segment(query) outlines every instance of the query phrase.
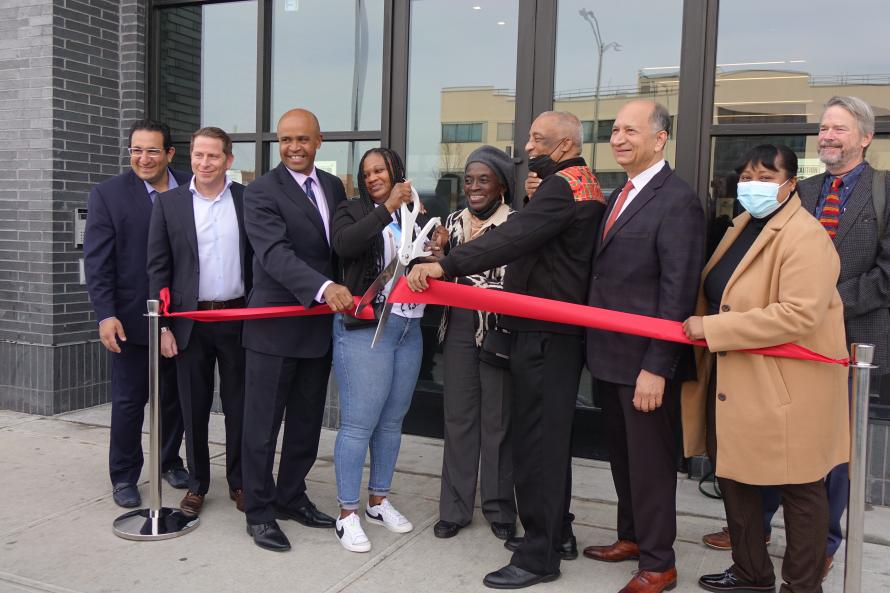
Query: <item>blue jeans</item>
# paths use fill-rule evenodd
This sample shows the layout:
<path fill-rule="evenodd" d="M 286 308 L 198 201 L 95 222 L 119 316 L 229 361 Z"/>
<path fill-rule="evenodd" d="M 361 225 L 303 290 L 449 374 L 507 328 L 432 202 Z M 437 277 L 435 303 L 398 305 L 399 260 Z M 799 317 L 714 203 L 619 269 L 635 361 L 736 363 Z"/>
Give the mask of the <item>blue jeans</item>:
<path fill-rule="evenodd" d="M 393 314 L 389 317 L 380 341 L 372 350 L 371 345 L 375 327 L 345 330 L 341 313 L 334 317 L 333 340 L 333 365 L 339 389 L 340 427 L 336 440 L 334 458 L 339 503 L 342 509 L 357 510 L 365 456 L 370 448 L 370 476 L 368 488 L 371 495 L 386 496 L 389 492 L 400 446 L 402 421 L 409 409 L 419 372 L 423 348 L 419 319 L 406 318 Z"/>

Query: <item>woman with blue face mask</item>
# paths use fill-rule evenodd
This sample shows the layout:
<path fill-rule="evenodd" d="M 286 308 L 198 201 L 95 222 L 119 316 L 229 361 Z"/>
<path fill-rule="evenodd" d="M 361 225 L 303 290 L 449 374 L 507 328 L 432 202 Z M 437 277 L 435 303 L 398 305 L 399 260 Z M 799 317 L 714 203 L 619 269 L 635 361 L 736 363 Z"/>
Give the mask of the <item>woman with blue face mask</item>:
<path fill-rule="evenodd" d="M 707 340 L 707 349 L 697 350 L 698 380 L 684 385 L 682 400 L 685 455 L 707 452 L 714 466 L 725 505 L 734 564 L 723 573 L 704 575 L 699 580 L 700 587 L 712 591 L 775 591 L 775 576 L 765 541 L 761 487 L 774 486 L 782 494 L 787 542 L 782 571 L 782 593 L 820 592 L 828 526 L 828 504 L 823 479 L 833 467 L 849 459 L 849 429 L 846 368 L 840 365 L 755 355 L 742 351 L 792 342 L 836 360 L 847 356 L 842 303 L 836 287 L 840 266 L 835 246 L 819 222 L 803 208 L 796 194 L 797 156 L 784 145 L 761 145 L 749 150 L 736 170 L 739 176 L 737 197 L 746 211 L 736 217 L 705 268 L 695 316 L 683 323 L 687 338 Z"/>

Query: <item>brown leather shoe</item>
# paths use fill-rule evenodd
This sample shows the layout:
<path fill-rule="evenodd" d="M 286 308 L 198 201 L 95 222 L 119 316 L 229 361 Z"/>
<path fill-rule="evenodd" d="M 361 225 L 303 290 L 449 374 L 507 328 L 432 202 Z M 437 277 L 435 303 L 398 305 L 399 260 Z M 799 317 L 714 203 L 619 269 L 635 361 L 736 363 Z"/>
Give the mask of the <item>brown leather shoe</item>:
<path fill-rule="evenodd" d="M 244 496 L 243 489 L 237 488 L 239 489 L 230 489 L 229 494 L 230 499 L 234 501 L 237 510 L 243 512 L 244 512 Z"/>
<path fill-rule="evenodd" d="M 619 593 L 660 593 L 663 591 L 675 589 L 677 582 L 677 573 L 676 568 L 672 568 L 667 571 L 661 572 L 639 571 L 635 575 Z"/>
<path fill-rule="evenodd" d="M 613 544 L 606 546 L 589 546 L 583 550 L 583 555 L 588 558 L 601 561 L 610 562 L 618 562 L 631 559 L 639 559 L 640 552 L 637 543 L 626 540 L 619 540 Z"/>
<path fill-rule="evenodd" d="M 826 555 L 823 569 L 822 580 L 826 580 L 833 566 L 833 556 Z"/>
<path fill-rule="evenodd" d="M 184 515 L 191 517 L 195 517 L 199 515 L 203 506 L 205 495 L 195 493 L 191 491 L 188 491 L 180 503 L 180 509 Z"/>
<path fill-rule="evenodd" d="M 729 533 L 728 527 L 723 527 L 721 531 L 719 532 L 708 534 L 702 537 L 702 540 L 705 545 L 713 549 L 724 551 L 730 551 L 732 548 L 731 539 Z M 768 535 L 765 538 L 765 544 L 769 545 L 772 538 Z"/>

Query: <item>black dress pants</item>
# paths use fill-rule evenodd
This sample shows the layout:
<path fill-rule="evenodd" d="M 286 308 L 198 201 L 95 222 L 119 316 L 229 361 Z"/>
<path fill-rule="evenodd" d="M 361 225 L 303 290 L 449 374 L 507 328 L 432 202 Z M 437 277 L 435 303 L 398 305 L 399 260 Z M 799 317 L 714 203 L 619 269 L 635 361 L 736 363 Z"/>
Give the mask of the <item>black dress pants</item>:
<path fill-rule="evenodd" d="M 782 585 L 779 593 L 822 593 L 822 577 L 825 555 L 825 544 L 828 533 L 829 506 L 824 480 L 811 483 L 783 485 L 774 487 L 780 492 L 784 513 L 787 543 L 782 566 Z M 732 542 L 733 572 L 749 582 L 768 585 L 775 582 L 774 570 L 764 540 L 762 487 L 738 482 L 724 478 L 718 478 L 725 505 L 730 536 Z"/>
<path fill-rule="evenodd" d="M 571 492 L 571 434 L 583 357 L 582 336 L 540 332 L 513 332 L 511 368 L 514 389 L 513 426 L 514 476 L 519 517 L 525 531 L 524 542 L 512 556 L 511 564 L 536 574 L 550 574 L 559 570 L 560 560 L 558 546 L 572 535 L 570 506 Z"/>
<path fill-rule="evenodd" d="M 444 448 L 439 513 L 440 519 L 462 525 L 469 524 L 473 516 L 478 475 L 482 513 L 489 522 L 516 523 L 516 509 L 513 482 L 513 461 L 510 425 L 512 406 L 512 389 L 509 370 L 481 362 L 475 336 L 476 311 L 452 309 L 443 348 L 445 375 L 444 408 Z"/>
<path fill-rule="evenodd" d="M 109 471 L 112 485 L 125 483 L 134 485 L 138 483 L 144 460 L 142 446 L 142 432 L 145 407 L 149 400 L 148 383 L 148 346 L 121 342 L 121 353 L 110 353 L 112 367 L 111 374 L 112 401 L 109 458 Z M 159 367 L 159 385 L 161 421 L 161 471 L 184 466 L 179 452 L 183 437 L 183 422 L 177 387 L 176 368 L 174 361 L 161 357 Z"/>
<path fill-rule="evenodd" d="M 618 539 L 636 542 L 640 549 L 639 569 L 645 571 L 664 572 L 675 566 L 674 542 L 676 535 L 677 442 L 674 429 L 679 421 L 679 385 L 670 381 L 666 382 L 662 405 L 652 412 L 639 412 L 633 407 L 634 386 L 597 381 L 597 388 L 601 394 L 612 475 L 618 497 Z"/>
<path fill-rule="evenodd" d="M 226 475 L 229 489 L 242 489 L 241 458 L 244 392 L 245 355 L 241 343 L 241 321 L 236 321 L 207 323 L 194 323 L 187 347 L 181 350 L 175 358 L 185 429 L 188 465 L 190 477 L 189 490 L 198 494 L 207 494 L 210 482 L 210 463 L 208 426 L 211 408 L 213 403 L 214 369 L 218 362 L 220 381 L 220 394 L 226 431 Z"/>
<path fill-rule="evenodd" d="M 246 516 L 249 524 L 267 523 L 275 518 L 275 507 L 297 509 L 309 502 L 306 492 L 305 478 L 316 459 L 332 358 L 330 348 L 324 356 L 317 358 L 291 358 L 266 354 L 247 349 L 246 354 L 246 379 L 242 449 L 242 473 Z M 283 418 L 284 430 L 277 484 L 273 478 L 273 469 L 277 439 Z"/>

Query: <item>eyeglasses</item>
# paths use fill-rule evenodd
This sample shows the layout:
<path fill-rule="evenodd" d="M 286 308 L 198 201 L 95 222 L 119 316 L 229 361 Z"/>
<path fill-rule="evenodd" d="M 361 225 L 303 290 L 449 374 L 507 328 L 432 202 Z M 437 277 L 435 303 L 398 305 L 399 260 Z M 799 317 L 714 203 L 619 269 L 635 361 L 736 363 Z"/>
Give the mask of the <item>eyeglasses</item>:
<path fill-rule="evenodd" d="M 133 148 L 131 147 L 127 149 L 130 156 L 138 158 L 144 155 L 150 158 L 155 159 L 160 158 L 165 152 L 164 150 L 156 148 L 145 149 L 139 148 Z"/>

